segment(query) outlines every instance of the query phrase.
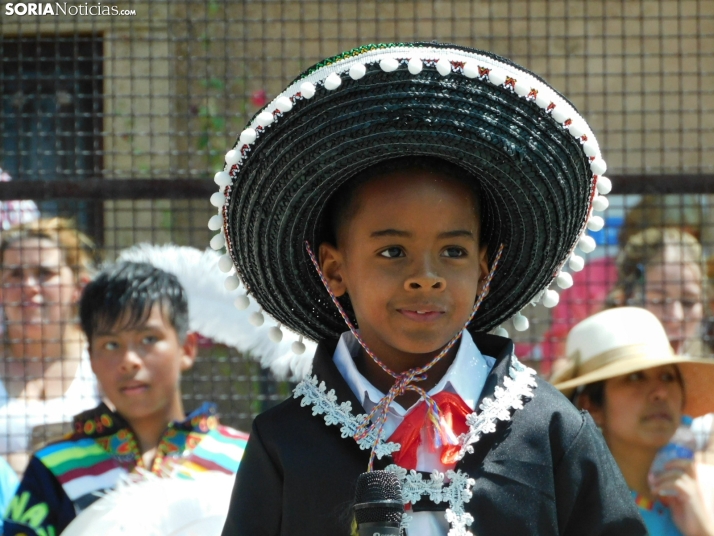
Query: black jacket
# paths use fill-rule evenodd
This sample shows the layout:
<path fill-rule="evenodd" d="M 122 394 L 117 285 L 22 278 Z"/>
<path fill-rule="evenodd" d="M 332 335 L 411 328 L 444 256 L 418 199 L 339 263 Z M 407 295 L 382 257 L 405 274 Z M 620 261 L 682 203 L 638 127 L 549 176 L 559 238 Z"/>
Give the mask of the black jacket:
<path fill-rule="evenodd" d="M 465 507 L 475 520 L 469 528 L 474 535 L 496 536 L 500 535 L 637 536 L 646 532 L 622 475 L 591 418 L 586 413 L 577 411 L 567 399 L 545 381 L 538 379 L 533 398 L 522 409 L 513 411 L 511 421 L 499 421 L 495 432 L 483 436 L 456 466 L 474 478 L 473 496 Z M 322 415 L 313 416 L 311 407 L 302 407 L 299 399 L 290 399 L 257 417 L 239 469 L 223 536 L 282 536 L 349 535 L 352 516 L 350 508 L 358 475 L 366 470 L 370 452 L 360 449 L 352 437 L 342 438 L 339 426 L 327 426 Z M 338 371 L 332 360 L 337 341 L 318 345 L 312 372 L 335 391 L 338 402 L 351 401 L 353 414 L 366 413 Z M 493 397 L 496 385 L 502 385 L 511 365 L 512 344 L 508 339 L 482 334 L 474 334 L 474 341 L 484 355 L 498 356 L 480 397 Z M 448 504 L 433 504 L 425 498 L 415 505 L 415 509 L 444 510 Z M 392 459 L 382 458 L 375 468 L 381 468 L 392 463 Z"/>

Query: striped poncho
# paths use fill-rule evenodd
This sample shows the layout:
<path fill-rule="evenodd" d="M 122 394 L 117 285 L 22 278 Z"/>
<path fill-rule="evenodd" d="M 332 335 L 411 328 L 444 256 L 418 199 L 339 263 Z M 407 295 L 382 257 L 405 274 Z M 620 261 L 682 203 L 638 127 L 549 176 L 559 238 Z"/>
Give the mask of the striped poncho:
<path fill-rule="evenodd" d="M 199 409 L 191 413 L 184 421 L 170 423 L 158 444 L 156 457 L 151 467 L 144 467 L 136 438 L 127 422 L 103 404 L 74 418 L 74 433 L 37 451 L 31 459 L 20 486 L 5 515 L 5 535 L 54 536 L 61 533 L 80 512 L 100 497 L 102 492 L 113 489 L 124 475 L 145 470 L 158 475 L 188 477 L 198 471 L 218 471 L 231 474 L 236 472 L 248 438 L 247 434 L 219 424 L 214 404 L 204 403 Z"/>

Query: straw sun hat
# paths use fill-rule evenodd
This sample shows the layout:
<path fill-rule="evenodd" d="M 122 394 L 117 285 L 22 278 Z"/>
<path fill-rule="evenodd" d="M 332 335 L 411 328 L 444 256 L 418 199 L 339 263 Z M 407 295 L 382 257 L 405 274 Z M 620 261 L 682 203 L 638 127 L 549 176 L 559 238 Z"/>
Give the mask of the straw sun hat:
<path fill-rule="evenodd" d="M 571 275 L 562 271 L 568 261 L 571 270 L 582 269 L 583 259 L 575 253 L 576 246 L 589 253 L 596 245 L 586 231 L 602 228 L 602 218 L 591 211 L 605 209 L 611 181 L 602 176 L 606 168 L 592 130 L 570 102 L 538 76 L 502 57 L 469 48 L 435 43 L 369 44 L 327 59 L 304 72 L 251 120 L 226 158 L 224 169 L 214 177 L 220 189 L 210 200 L 220 211 L 208 224 L 219 233 L 210 242 L 215 249 L 227 249 L 221 268 L 231 273 L 226 285 L 236 290 L 241 280 L 251 297 L 278 322 L 313 340 L 335 339 L 347 328 L 306 253 L 306 240 L 315 252 L 325 235 L 325 214 L 330 198 L 344 184 L 361 171 L 389 159 L 412 156 L 437 157 L 460 166 L 477 180 L 482 199 L 482 221 L 492 262 L 501 243 L 505 247 L 486 299 L 468 328 L 488 331 L 515 315 L 515 329 L 527 329 L 527 320 L 519 313 L 524 306 L 539 300 L 551 308 L 559 301 L 555 283 L 564 289 L 573 284 Z M 238 296 L 237 306 L 246 307 L 249 296 Z"/>
<path fill-rule="evenodd" d="M 669 343 L 666 333 L 659 320 L 647 310 L 634 307 L 619 307 L 598 313 L 577 324 L 569 333 L 566 345 L 568 364 L 552 376 L 551 382 L 569 398 L 577 387 L 660 366 L 672 364 L 677 366 L 684 382 L 685 401 L 684 414 L 696 417 L 714 411 L 714 360 L 694 358 L 675 355 Z"/>

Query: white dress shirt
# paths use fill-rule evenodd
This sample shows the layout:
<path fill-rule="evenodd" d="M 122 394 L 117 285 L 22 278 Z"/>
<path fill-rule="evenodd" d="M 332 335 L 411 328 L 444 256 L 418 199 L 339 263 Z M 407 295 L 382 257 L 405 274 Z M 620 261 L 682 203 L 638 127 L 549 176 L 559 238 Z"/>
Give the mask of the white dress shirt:
<path fill-rule="evenodd" d="M 443 377 L 428 393 L 432 396 L 444 390 L 459 395 L 469 408 L 475 409 L 487 377 L 495 362 L 494 358 L 482 355 L 468 332 L 464 329 L 455 359 Z M 385 395 L 375 387 L 358 371 L 353 359 L 359 352 L 360 344 L 349 331 L 342 334 L 335 351 L 333 360 L 342 376 L 365 410 L 368 414 Z M 411 512 L 412 520 L 408 529 L 408 536 L 447 536 L 449 527 L 442 512 Z M 441 461 L 439 452 L 431 452 L 427 445 L 426 431 L 423 431 L 422 441 L 417 451 L 417 470 L 431 472 L 436 469 L 442 472 L 448 469 Z M 407 414 L 415 408 L 418 404 L 406 409 L 394 401 L 389 408 L 382 438 L 386 440 L 402 422 Z"/>

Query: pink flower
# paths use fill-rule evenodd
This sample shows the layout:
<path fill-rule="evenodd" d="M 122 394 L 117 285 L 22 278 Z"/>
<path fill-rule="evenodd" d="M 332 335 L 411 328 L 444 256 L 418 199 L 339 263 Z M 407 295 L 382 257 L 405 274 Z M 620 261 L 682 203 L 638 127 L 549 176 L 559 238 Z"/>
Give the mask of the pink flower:
<path fill-rule="evenodd" d="M 254 106 L 261 108 L 267 103 L 267 95 L 265 89 L 254 90 L 251 96 L 251 101 Z"/>

